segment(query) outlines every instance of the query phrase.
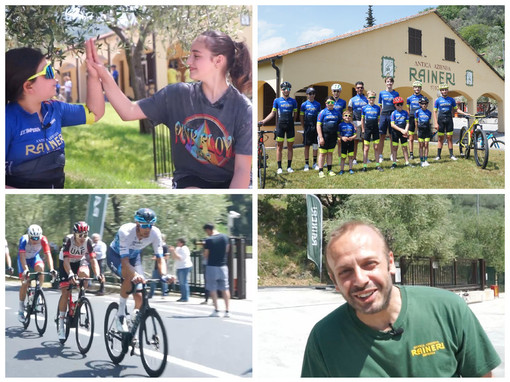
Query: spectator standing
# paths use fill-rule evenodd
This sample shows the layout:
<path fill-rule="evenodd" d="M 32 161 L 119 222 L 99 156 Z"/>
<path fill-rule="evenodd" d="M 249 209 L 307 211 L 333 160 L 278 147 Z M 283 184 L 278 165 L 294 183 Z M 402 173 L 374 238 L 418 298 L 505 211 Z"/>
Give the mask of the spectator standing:
<path fill-rule="evenodd" d="M 183 238 L 179 238 L 177 241 L 176 247 L 170 246 L 169 250 L 172 257 L 176 262 L 177 274 L 178 281 L 180 286 L 181 298 L 176 301 L 178 302 L 189 302 L 190 290 L 188 278 L 193 265 L 189 248 L 186 245 L 186 240 Z"/>
<path fill-rule="evenodd" d="M 105 243 L 101 240 L 101 236 L 97 233 L 92 234 L 93 248 L 96 255 L 96 259 L 98 262 L 101 275 L 104 274 L 106 267 L 106 260 L 105 262 L 106 257 L 107 247 Z M 100 288 L 97 295 L 104 295 L 104 289 L 105 283 L 104 278 L 100 284 Z"/>

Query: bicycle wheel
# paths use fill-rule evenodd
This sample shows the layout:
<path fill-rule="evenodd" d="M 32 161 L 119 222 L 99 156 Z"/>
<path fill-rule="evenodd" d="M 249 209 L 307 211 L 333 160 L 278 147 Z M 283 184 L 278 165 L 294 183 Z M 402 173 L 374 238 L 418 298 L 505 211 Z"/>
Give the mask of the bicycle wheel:
<path fill-rule="evenodd" d="M 24 303 L 24 309 L 25 319 L 23 323 L 22 323 L 25 330 L 29 325 L 32 312 L 32 302 L 30 298 L 29 299 L 30 292 L 31 294 L 30 290 L 27 290 Z"/>
<path fill-rule="evenodd" d="M 118 303 L 112 302 L 108 307 L 105 315 L 104 328 L 104 338 L 107 351 L 110 358 L 114 364 L 120 363 L 123 359 L 126 353 L 123 350 L 122 344 L 123 340 L 123 334 L 117 330 L 115 324 L 118 308 L 119 308 Z"/>
<path fill-rule="evenodd" d="M 496 139 L 491 142 L 490 147 L 493 148 L 499 149 L 504 147 L 505 143 L 505 142 Z"/>
<path fill-rule="evenodd" d="M 467 133 L 466 135 L 466 127 L 462 127 L 460 132 L 459 145 L 459 151 L 461 156 L 464 157 L 466 156 L 466 151 L 468 150 L 469 144 L 469 137 Z"/>
<path fill-rule="evenodd" d="M 46 329 L 47 325 L 47 307 L 46 300 L 44 294 L 41 290 L 36 290 L 34 297 L 34 319 L 38 333 L 41 337 L 43 335 Z"/>
<path fill-rule="evenodd" d="M 488 162 L 489 150 L 487 138 L 485 132 L 481 129 L 476 129 L 474 136 L 474 152 L 475 160 L 478 166 L 479 166 L 483 169 L 485 168 Z"/>
<path fill-rule="evenodd" d="M 94 320 L 93 313 L 90 301 L 86 298 L 84 296 L 76 309 L 75 313 L 76 333 L 76 339 L 78 348 L 81 354 L 85 354 L 89 351 L 92 344 L 94 333 Z"/>
<path fill-rule="evenodd" d="M 149 309 L 142 320 L 139 333 L 139 340 L 140 352 L 143 366 L 150 377 L 159 377 L 163 372 L 167 363 L 168 343 L 164 326 L 162 320 L 157 311 L 153 309 Z"/>
<path fill-rule="evenodd" d="M 259 179 L 259 188 L 265 188 L 266 172 L 267 163 L 266 150 L 265 145 L 261 145 L 259 148 L 259 169 L 258 173 Z"/>

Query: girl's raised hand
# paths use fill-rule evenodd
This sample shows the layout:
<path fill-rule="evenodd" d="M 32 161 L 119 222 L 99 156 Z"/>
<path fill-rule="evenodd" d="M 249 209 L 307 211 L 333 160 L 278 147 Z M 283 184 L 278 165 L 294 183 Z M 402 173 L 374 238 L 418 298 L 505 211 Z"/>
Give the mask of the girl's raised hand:
<path fill-rule="evenodd" d="M 89 39 L 86 43 L 86 61 L 88 73 L 93 77 L 103 78 L 109 75 L 109 73 L 99 58 L 93 39 Z"/>

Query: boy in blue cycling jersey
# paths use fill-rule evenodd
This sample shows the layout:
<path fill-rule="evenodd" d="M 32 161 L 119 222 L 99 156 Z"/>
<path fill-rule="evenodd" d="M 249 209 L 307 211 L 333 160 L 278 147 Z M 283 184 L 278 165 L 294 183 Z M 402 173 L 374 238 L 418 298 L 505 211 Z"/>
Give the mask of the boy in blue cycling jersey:
<path fill-rule="evenodd" d="M 367 172 L 368 154 L 370 146 L 370 142 L 373 142 L 374 146 L 374 153 L 377 171 L 384 171 L 377 160 L 378 146 L 380 142 L 378 124 L 381 112 L 379 106 L 375 104 L 376 93 L 373 91 L 367 91 L 368 101 L 368 105 L 362 107 L 361 125 L 364 143 L 363 150 L 364 150 L 363 157 L 363 165 L 362 172 Z"/>
<path fill-rule="evenodd" d="M 339 126 L 339 141 L 341 141 L 341 149 L 340 170 L 339 174 L 341 175 L 344 174 L 344 170 L 345 160 L 348 156 L 349 164 L 349 172 L 351 175 L 355 173 L 352 168 L 353 164 L 354 156 L 354 141 L 356 137 L 356 130 L 355 126 L 351 123 L 352 119 L 352 114 L 348 111 L 344 111 L 343 116 L 343 122 Z"/>
<path fill-rule="evenodd" d="M 411 96 L 407 98 L 407 105 L 409 116 L 409 151 L 410 159 L 414 160 L 413 149 L 414 140 L 416 136 L 415 131 L 415 120 L 414 116 L 416 111 L 420 109 L 419 101 L 424 97 L 421 93 L 422 89 L 422 81 L 413 81 L 413 92 L 414 92 Z"/>
<path fill-rule="evenodd" d="M 379 93 L 379 105 L 381 108 L 381 116 L 379 122 L 380 143 L 379 148 L 379 162 L 381 163 L 383 160 L 383 155 L 385 139 L 387 134 L 391 134 L 392 129 L 391 126 L 391 115 L 395 108 L 393 102 L 394 98 L 399 96 L 399 93 L 393 90 L 394 78 L 388 75 L 385 80 L 386 89 Z"/>
<path fill-rule="evenodd" d="M 326 101 L 326 108 L 319 113 L 317 124 L 317 128 L 319 148 L 319 177 L 321 178 L 325 177 L 323 170 L 325 160 L 326 162 L 329 176 L 334 176 L 336 175 L 332 168 L 333 153 L 337 142 L 338 132 L 338 126 L 341 120 L 341 116 L 334 110 L 335 101 L 333 97 L 329 96 Z"/>
<path fill-rule="evenodd" d="M 393 169 L 397 167 L 396 161 L 399 142 L 400 142 L 405 161 L 405 166 L 409 166 L 408 150 L 407 149 L 409 133 L 409 116 L 407 112 L 403 108 L 404 100 L 400 97 L 396 97 L 393 101 L 396 109 L 391 115 L 392 139 L 392 145 L 391 147 L 392 151 L 393 163 L 391 167 Z"/>
<path fill-rule="evenodd" d="M 428 98 L 424 97 L 419 100 L 419 104 L 421 108 L 416 111 L 414 121 L 415 119 L 416 129 L 418 134 L 419 150 L 420 159 L 421 167 L 425 167 L 429 166 L 428 160 L 429 143 L 432 135 L 430 123 L 432 117 L 432 113 L 427 109 L 429 104 Z"/>
<path fill-rule="evenodd" d="M 315 100 L 315 90 L 313 87 L 309 87 L 306 91 L 307 99 L 301 106 L 300 111 L 300 119 L 301 125 L 304 129 L 304 152 L 305 162 L 304 171 L 309 171 L 309 162 L 310 146 L 313 146 L 313 169 L 318 170 L 317 159 L 317 152 L 318 148 L 317 139 L 318 139 L 316 127 L 317 123 L 317 118 L 320 111 L 320 103 Z"/>

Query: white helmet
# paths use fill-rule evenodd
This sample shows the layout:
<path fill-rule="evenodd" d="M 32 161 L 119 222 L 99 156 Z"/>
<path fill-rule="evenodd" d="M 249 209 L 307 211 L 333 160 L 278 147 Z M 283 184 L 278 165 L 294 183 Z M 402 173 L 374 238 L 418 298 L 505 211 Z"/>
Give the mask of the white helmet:
<path fill-rule="evenodd" d="M 29 225 L 27 232 L 29 238 L 39 240 L 42 235 L 42 228 L 38 225 L 34 224 L 30 226 Z"/>
<path fill-rule="evenodd" d="M 336 83 L 332 85 L 331 88 L 332 91 L 338 90 L 340 91 L 342 90 L 342 86 L 340 84 Z"/>

